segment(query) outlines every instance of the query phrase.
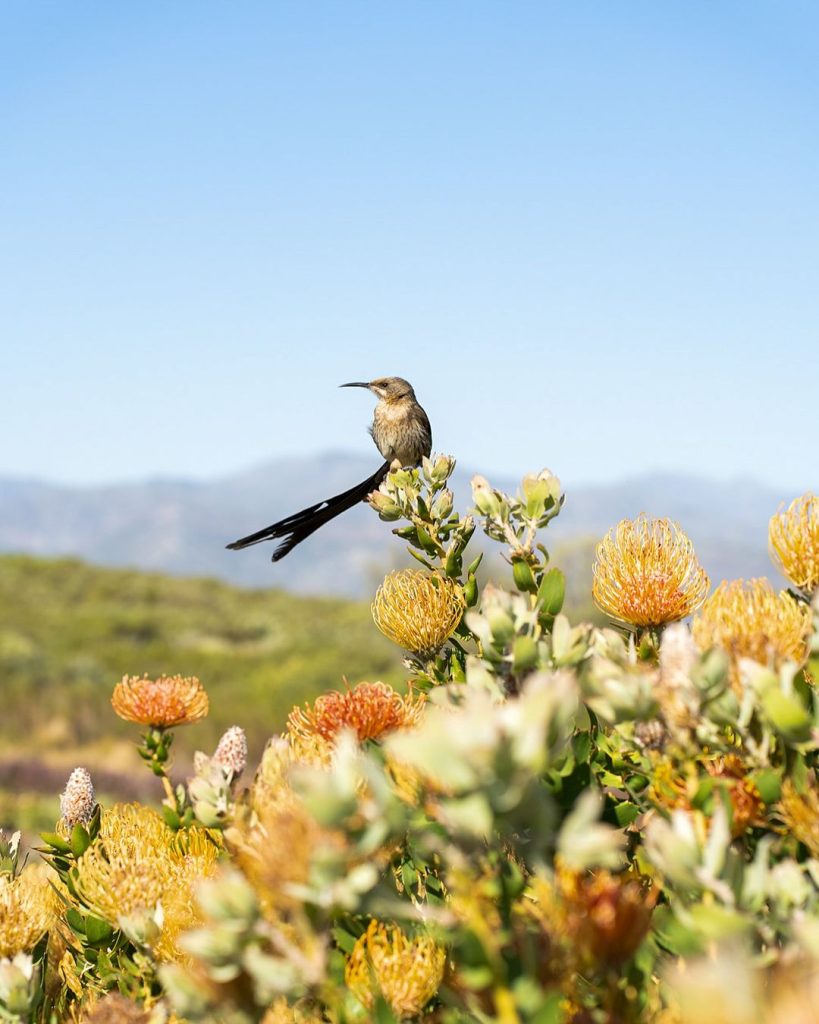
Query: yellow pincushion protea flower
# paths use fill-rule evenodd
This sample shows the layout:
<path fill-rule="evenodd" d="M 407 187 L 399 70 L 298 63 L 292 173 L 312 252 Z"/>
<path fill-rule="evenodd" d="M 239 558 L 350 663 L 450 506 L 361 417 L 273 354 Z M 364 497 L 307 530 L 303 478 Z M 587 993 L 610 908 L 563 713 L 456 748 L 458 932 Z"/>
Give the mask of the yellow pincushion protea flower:
<path fill-rule="evenodd" d="M 295 759 L 318 765 L 325 765 L 329 763 L 335 738 L 342 729 L 352 729 L 360 742 L 380 739 L 391 732 L 417 724 L 423 711 L 425 699 L 412 693 L 403 696 L 383 682 L 361 682 L 350 691 L 331 691 L 317 698 L 312 706 L 294 707 L 288 718 L 286 735 Z"/>
<path fill-rule="evenodd" d="M 345 983 L 366 1008 L 372 1008 L 379 991 L 398 1017 L 415 1017 L 436 994 L 443 978 L 446 956 L 444 950 L 429 936 L 408 937 L 400 928 L 373 920 L 364 934 L 359 937 L 347 962 L 345 973 Z"/>
<path fill-rule="evenodd" d="M 262 1024 L 322 1024 L 325 1019 L 322 1013 L 317 1009 L 307 1004 L 290 1005 L 285 998 L 279 997 L 267 1010 L 262 1020 Z"/>
<path fill-rule="evenodd" d="M 723 581 L 706 602 L 692 624 L 692 635 L 701 651 L 717 646 L 722 648 L 732 657 L 733 677 L 737 680 L 738 660 L 744 656 L 764 665 L 778 666 L 787 659 L 801 664 L 807 653 L 807 640 L 811 627 L 810 607 L 792 598 L 786 591 L 776 592 L 767 579 Z"/>
<path fill-rule="evenodd" d="M 593 573 L 593 597 L 599 608 L 614 618 L 636 627 L 657 627 L 683 619 L 694 612 L 704 601 L 711 582 L 696 558 L 692 542 L 678 525 L 666 519 L 652 519 L 641 514 L 636 520 L 623 520 L 604 537 L 597 547 Z"/>
<path fill-rule="evenodd" d="M 819 590 L 819 499 L 809 492 L 793 501 L 786 511 L 781 511 L 772 517 L 769 523 L 769 545 L 772 559 L 783 574 L 795 587 L 810 595 Z"/>
<path fill-rule="evenodd" d="M 158 728 L 168 728 L 192 723 L 206 716 L 209 709 L 208 696 L 197 677 L 162 676 L 152 681 L 146 677 L 126 676 L 115 687 L 111 702 L 116 714 L 124 720 Z"/>
<path fill-rule="evenodd" d="M 790 779 L 786 779 L 783 783 L 778 809 L 779 814 L 789 833 L 806 846 L 814 857 L 819 856 L 819 791 L 813 786 L 809 786 L 801 794 Z"/>
<path fill-rule="evenodd" d="M 47 878 L 35 865 L 28 865 L 15 877 L 5 873 L 0 874 L 0 958 L 11 958 L 20 953 L 29 953 L 51 926 L 54 915 L 54 898 Z"/>
<path fill-rule="evenodd" d="M 201 879 L 209 877 L 215 872 L 219 854 L 218 842 L 210 831 L 198 828 L 179 834 L 168 828 L 158 813 L 138 804 L 120 804 L 113 807 L 102 816 L 99 836 L 79 860 L 74 871 L 74 883 L 78 895 L 89 908 L 116 927 L 125 919 L 137 919 L 154 914 L 156 926 L 148 940 L 158 958 L 164 960 L 178 959 L 181 955 L 177 945 L 179 935 L 200 921 L 194 894 L 195 887 Z M 161 904 L 162 914 L 154 913 Z"/>
<path fill-rule="evenodd" d="M 400 570 L 388 574 L 376 593 L 372 608 L 372 614 L 376 625 L 385 636 L 406 650 L 422 657 L 431 657 L 446 643 L 459 624 L 466 607 L 466 601 L 461 587 L 453 580 L 439 573 L 410 570 Z"/>

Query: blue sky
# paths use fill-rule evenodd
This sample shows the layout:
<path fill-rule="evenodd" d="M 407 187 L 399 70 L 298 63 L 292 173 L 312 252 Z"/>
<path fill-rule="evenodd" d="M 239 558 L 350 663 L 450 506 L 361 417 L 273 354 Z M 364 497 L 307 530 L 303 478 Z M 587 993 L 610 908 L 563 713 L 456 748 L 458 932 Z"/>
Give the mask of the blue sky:
<path fill-rule="evenodd" d="M 152 475 L 211 476 L 273 457 L 342 448 L 376 455 L 364 430 L 371 413 L 370 397 L 335 385 L 392 373 L 410 378 L 433 423 L 436 445 L 471 466 L 517 473 L 547 465 L 568 483 L 611 480 L 661 468 L 729 478 L 744 476 L 779 485 L 785 498 L 819 482 L 816 402 L 819 361 L 819 15 L 813 3 L 512 2 L 45 4 L 5 3 L 0 18 L 0 172 L 3 388 L 0 472 L 78 482 L 132 479 Z"/>

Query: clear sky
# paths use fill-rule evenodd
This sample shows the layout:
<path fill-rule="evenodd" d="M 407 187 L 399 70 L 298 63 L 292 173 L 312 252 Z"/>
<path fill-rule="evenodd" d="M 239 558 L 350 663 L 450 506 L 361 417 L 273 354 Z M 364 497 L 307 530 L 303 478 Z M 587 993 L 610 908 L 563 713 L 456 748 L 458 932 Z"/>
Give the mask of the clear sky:
<path fill-rule="evenodd" d="M 436 446 L 471 466 L 517 473 L 547 465 L 568 483 L 611 480 L 659 468 L 781 484 L 784 498 L 819 483 L 819 12 L 813 1 L 561 2 L 307 2 L 51 3 L 17 0 L 0 11 L 1 402 L 0 472 L 78 482 L 132 479 L 159 474 L 206 477 L 272 457 L 341 448 L 376 455 L 364 430 L 372 412 L 370 396 L 335 385 L 387 374 L 409 377 L 432 420 Z"/>

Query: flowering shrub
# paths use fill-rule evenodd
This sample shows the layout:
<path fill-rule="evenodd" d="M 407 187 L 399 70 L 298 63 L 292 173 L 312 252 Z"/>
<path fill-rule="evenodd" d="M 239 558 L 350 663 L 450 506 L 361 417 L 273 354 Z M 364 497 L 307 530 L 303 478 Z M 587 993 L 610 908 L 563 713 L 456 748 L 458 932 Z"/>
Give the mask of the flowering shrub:
<path fill-rule="evenodd" d="M 168 774 L 174 731 L 207 715 L 208 696 L 197 678 L 128 676 L 115 687 L 111 704 L 118 716 L 143 728 L 138 753 L 165 788 L 161 810 L 133 804 L 99 807 L 88 772 L 78 767 L 69 777 L 54 832 L 42 835 L 41 863 L 25 862 L 16 837 L 0 843 L 0 1020 L 16 1022 L 220 1022 L 224 1024 L 397 1021 L 611 1024 L 813 1020 L 819 983 L 819 708 L 813 691 L 819 668 L 819 540 L 815 499 L 805 496 L 771 521 L 770 547 L 794 589 L 777 594 L 765 580 L 724 582 L 714 592 L 680 526 L 643 517 L 613 527 L 598 547 L 593 594 L 613 623 L 608 629 L 570 623 L 562 613 L 564 581 L 539 537 L 564 504 L 559 482 L 548 470 L 525 478 L 514 497 L 475 477 L 471 513 L 460 516 L 447 485 L 454 462 L 442 457 L 389 475 L 370 503 L 408 544 L 421 568 L 389 574 L 372 604 L 375 625 L 405 650 L 408 692 L 365 681 L 292 709 L 284 735 L 271 738 L 253 777 L 246 780 L 247 745 L 241 727 L 228 729 L 212 755 L 198 754 L 188 783 L 174 786 Z M 480 556 L 466 555 L 477 526 L 506 551 L 508 588 L 477 583 Z"/>

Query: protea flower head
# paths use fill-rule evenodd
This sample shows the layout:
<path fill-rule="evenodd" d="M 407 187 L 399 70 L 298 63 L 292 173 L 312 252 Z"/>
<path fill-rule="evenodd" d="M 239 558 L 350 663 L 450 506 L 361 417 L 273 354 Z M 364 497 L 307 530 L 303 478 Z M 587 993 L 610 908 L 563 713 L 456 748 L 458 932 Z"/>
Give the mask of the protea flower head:
<path fill-rule="evenodd" d="M 53 893 L 47 877 L 34 864 L 28 864 L 16 877 L 6 873 L 0 874 L 0 958 L 10 958 L 22 953 L 29 953 L 50 927 L 54 916 Z"/>
<path fill-rule="evenodd" d="M 631 957 L 647 934 L 658 891 L 649 887 L 648 880 L 627 873 L 615 874 L 602 870 L 592 874 L 576 871 L 560 866 L 557 873 L 557 887 L 562 905 L 565 931 L 583 954 L 597 964 L 617 965 Z"/>
<path fill-rule="evenodd" d="M 328 762 L 335 739 L 343 729 L 353 729 L 359 741 L 376 740 L 399 729 L 411 727 L 420 720 L 425 701 L 423 697 L 411 693 L 403 696 L 383 682 L 362 682 L 350 690 L 329 692 L 317 698 L 312 706 L 294 707 L 289 716 L 286 734 L 296 759 L 319 764 Z"/>
<path fill-rule="evenodd" d="M 144 677 L 126 676 L 115 687 L 111 702 L 116 714 L 124 720 L 159 728 L 168 728 L 192 723 L 206 716 L 209 708 L 208 696 L 197 677 L 161 676 L 153 680 Z"/>
<path fill-rule="evenodd" d="M 219 850 L 212 834 L 201 828 L 188 829 L 182 834 L 171 831 L 157 812 L 138 804 L 116 804 L 102 815 L 99 835 L 79 860 L 75 869 L 74 885 L 83 902 L 100 917 L 132 934 L 139 929 L 139 939 L 149 944 L 160 959 L 175 959 L 179 954 L 175 939 L 186 929 L 196 924 L 199 919 L 194 893 L 197 882 L 215 873 Z"/>
<path fill-rule="evenodd" d="M 774 515 L 769 522 L 769 545 L 772 559 L 785 577 L 798 589 L 809 595 L 819 590 L 819 498 L 808 492 L 793 501 L 787 510 L 781 511 Z"/>
<path fill-rule="evenodd" d="M 346 985 L 367 1008 L 372 1008 L 377 994 L 381 994 L 398 1018 L 416 1017 L 437 992 L 443 978 L 446 956 L 444 950 L 429 936 L 408 937 L 400 928 L 373 920 L 364 934 L 359 937 L 347 962 L 345 976 Z"/>
<path fill-rule="evenodd" d="M 693 613 L 704 601 L 711 582 L 696 558 L 692 542 L 678 525 L 666 519 L 652 519 L 641 514 L 636 520 L 623 520 L 604 537 L 597 547 L 593 573 L 593 597 L 599 608 L 614 618 L 635 627 L 659 627 L 682 619 Z"/>
<path fill-rule="evenodd" d="M 464 594 L 458 583 L 442 574 L 411 570 L 398 570 L 387 575 L 376 593 L 372 608 L 373 618 L 381 633 L 406 650 L 422 657 L 430 657 L 440 650 L 458 626 L 466 607 Z"/>
<path fill-rule="evenodd" d="M 809 606 L 795 600 L 785 591 L 776 592 L 766 578 L 749 580 L 723 581 L 706 602 L 692 623 L 692 635 L 700 650 L 722 647 L 732 659 L 735 680 L 739 658 L 745 657 L 764 665 L 778 666 L 787 659 L 801 664 L 807 653 L 807 641 L 811 628 L 811 615 Z"/>

